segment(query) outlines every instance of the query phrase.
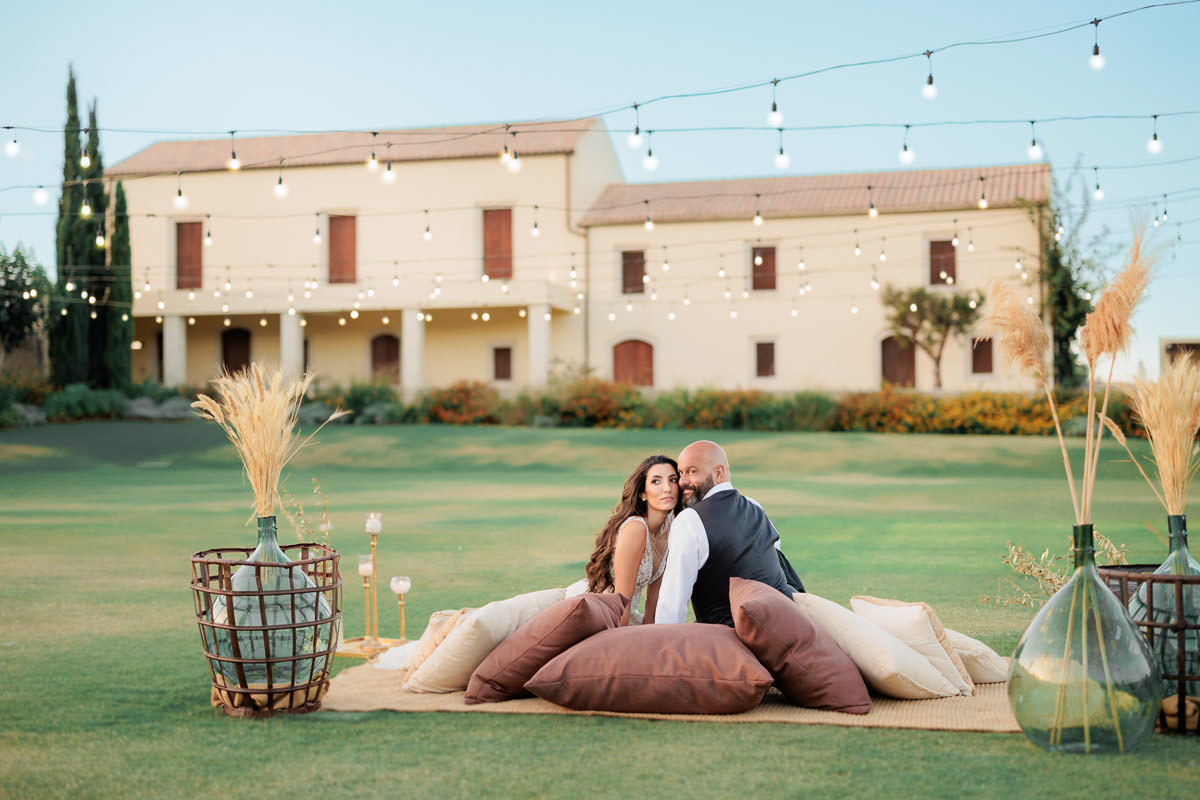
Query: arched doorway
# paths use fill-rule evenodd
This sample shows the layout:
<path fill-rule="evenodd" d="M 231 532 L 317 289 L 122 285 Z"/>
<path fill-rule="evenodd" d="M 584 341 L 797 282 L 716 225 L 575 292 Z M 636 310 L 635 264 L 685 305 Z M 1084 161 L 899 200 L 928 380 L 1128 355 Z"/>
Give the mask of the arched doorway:
<path fill-rule="evenodd" d="M 637 386 L 653 386 L 653 346 L 647 342 L 639 340 L 627 340 L 617 344 L 613 350 L 613 382 L 631 384 Z"/>
<path fill-rule="evenodd" d="M 889 336 L 881 342 L 881 369 L 883 382 L 897 387 L 913 387 L 915 383 L 915 347 L 910 343 L 904 342 L 894 336 Z"/>
<path fill-rule="evenodd" d="M 249 330 L 238 328 L 223 329 L 221 336 L 222 348 L 222 361 L 225 370 L 231 374 L 248 367 L 250 363 L 250 350 L 251 334 Z"/>
<path fill-rule="evenodd" d="M 385 382 L 389 384 L 399 384 L 400 368 L 399 338 L 392 334 L 381 334 L 374 337 L 371 341 L 371 368 L 372 382 Z"/>

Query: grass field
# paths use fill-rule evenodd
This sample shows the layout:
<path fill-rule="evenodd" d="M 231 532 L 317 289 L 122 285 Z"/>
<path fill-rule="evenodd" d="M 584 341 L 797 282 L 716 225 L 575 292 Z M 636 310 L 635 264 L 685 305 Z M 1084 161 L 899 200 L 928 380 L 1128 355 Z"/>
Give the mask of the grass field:
<path fill-rule="evenodd" d="M 208 703 L 208 679 L 188 589 L 190 553 L 212 547 L 253 544 L 250 495 L 233 452 L 216 425 L 112 422 L 0 432 L 0 708 L 0 797 L 270 797 L 307 791 L 326 797 L 960 797 L 1184 797 L 1200 792 L 1200 741 L 1157 735 L 1138 751 L 1121 757 L 1073 757 L 1043 753 L 1018 734 L 974 734 L 784 725 L 730 725 L 599 718 L 423 714 L 317 714 L 261 721 L 227 719 Z M 979 600 L 999 591 L 1005 541 L 1064 551 L 1073 519 L 1060 458 L 1053 440 L 1034 438 L 714 433 L 731 455 L 735 485 L 764 504 L 782 534 L 785 550 L 811 591 L 845 604 L 856 592 L 928 601 L 948 626 L 981 637 L 1003 654 L 1010 652 L 1033 611 Z M 409 574 L 414 583 L 408 602 L 409 635 L 418 635 L 433 610 L 469 605 L 575 581 L 626 475 L 645 454 L 679 452 L 698 432 L 344 426 L 331 429 L 285 473 L 286 487 L 312 510 L 311 478 L 319 478 L 335 527 L 331 541 L 344 555 L 346 635 L 361 634 L 362 606 L 352 555 L 368 551 L 362 512 L 381 510 L 380 575 Z M 1130 464 L 1103 463 L 1093 512 L 1098 529 L 1130 547 L 1132 561 L 1159 562 L 1165 553 L 1165 514 Z M 394 604 L 380 602 L 384 635 L 399 634 Z M 1115 461 L 1123 453 L 1110 443 L 1104 452 Z M 295 538 L 281 523 L 281 541 Z"/>

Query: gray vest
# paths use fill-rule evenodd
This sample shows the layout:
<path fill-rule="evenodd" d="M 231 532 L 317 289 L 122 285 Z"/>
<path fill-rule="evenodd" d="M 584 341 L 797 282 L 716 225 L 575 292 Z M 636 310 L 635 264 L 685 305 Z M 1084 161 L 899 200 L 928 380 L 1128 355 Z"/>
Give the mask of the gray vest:
<path fill-rule="evenodd" d="M 733 628 L 729 596 L 729 577 L 738 577 L 761 582 L 773 587 L 790 599 L 794 590 L 787 581 L 774 545 L 778 538 L 764 511 L 733 489 L 714 494 L 692 506 L 703 523 L 709 545 L 709 555 L 704 565 L 698 572 L 691 598 L 694 614 L 698 622 L 723 624 Z"/>

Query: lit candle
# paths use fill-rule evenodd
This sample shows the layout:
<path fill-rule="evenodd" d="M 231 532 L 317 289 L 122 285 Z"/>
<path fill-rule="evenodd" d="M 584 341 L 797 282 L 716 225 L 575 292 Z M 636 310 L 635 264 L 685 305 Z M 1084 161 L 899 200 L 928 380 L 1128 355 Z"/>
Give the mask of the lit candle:
<path fill-rule="evenodd" d="M 370 534 L 379 534 L 381 531 L 381 512 L 369 512 L 366 516 L 365 531 Z"/>
<path fill-rule="evenodd" d="M 372 567 L 371 558 L 369 555 L 359 555 L 357 571 L 360 576 L 366 578 L 371 576 L 373 571 Z"/>
<path fill-rule="evenodd" d="M 398 595 L 405 595 L 411 588 L 411 579 L 407 576 L 392 576 L 389 583 L 391 591 Z"/>

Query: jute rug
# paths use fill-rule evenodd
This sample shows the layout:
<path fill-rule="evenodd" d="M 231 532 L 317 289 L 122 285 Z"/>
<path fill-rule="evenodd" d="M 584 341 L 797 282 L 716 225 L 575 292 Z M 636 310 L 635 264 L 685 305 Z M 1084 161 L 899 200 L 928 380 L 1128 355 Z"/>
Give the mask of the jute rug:
<path fill-rule="evenodd" d="M 375 669 L 370 663 L 345 669 L 332 679 L 330 687 L 322 702 L 322 711 L 355 712 L 386 710 L 405 712 L 447 712 L 615 716 L 648 719 L 736 723 L 786 723 L 960 731 L 1019 732 L 1008 702 L 1005 684 L 978 684 L 975 696 L 924 700 L 902 700 L 873 696 L 873 710 L 864 716 L 796 707 L 773 689 L 758 707 L 748 712 L 732 715 L 700 715 L 644 714 L 571 710 L 538 698 L 526 698 L 497 703 L 465 705 L 463 692 L 444 694 L 411 693 L 400 690 L 396 672 Z"/>

